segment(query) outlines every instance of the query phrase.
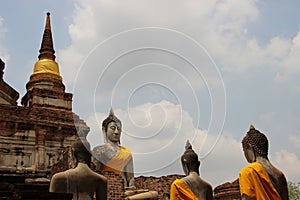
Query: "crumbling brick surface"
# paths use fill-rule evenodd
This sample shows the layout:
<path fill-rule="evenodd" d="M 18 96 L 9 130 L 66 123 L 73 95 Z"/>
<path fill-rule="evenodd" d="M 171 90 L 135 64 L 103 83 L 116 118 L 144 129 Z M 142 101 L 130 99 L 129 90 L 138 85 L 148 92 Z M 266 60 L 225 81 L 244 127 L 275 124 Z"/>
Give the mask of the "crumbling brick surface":
<path fill-rule="evenodd" d="M 214 199 L 217 200 L 239 200 L 241 199 L 240 194 L 239 183 L 238 179 L 231 183 L 227 182 L 218 186 L 214 189 Z"/>

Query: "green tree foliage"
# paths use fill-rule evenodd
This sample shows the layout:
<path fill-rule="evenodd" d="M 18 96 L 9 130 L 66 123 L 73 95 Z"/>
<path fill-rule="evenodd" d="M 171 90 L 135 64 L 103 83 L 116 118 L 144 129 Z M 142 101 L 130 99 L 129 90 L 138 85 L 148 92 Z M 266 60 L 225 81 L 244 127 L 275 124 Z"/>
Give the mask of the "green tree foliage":
<path fill-rule="evenodd" d="M 300 198 L 300 182 L 296 183 L 294 183 L 290 181 L 288 181 L 288 185 L 289 199 L 292 200 L 299 200 Z"/>

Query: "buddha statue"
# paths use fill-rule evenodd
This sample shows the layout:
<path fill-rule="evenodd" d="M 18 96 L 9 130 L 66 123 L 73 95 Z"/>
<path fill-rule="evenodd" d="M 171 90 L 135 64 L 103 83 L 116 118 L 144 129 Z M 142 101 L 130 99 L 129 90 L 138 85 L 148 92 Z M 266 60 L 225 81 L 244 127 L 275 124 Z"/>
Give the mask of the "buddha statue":
<path fill-rule="evenodd" d="M 199 200 L 197 199 L 212 200 L 213 196 L 212 186 L 206 181 L 199 177 L 199 172 L 200 162 L 197 155 L 193 150 L 191 144 L 187 140 L 186 149 L 184 153 L 181 158 L 181 162 L 182 164 L 183 170 L 186 175 L 183 179 L 177 179 L 172 183 L 170 193 L 170 200 Z"/>
<path fill-rule="evenodd" d="M 239 180 L 241 197 L 243 200 L 258 199 L 278 199 L 287 200 L 289 199 L 288 194 L 287 182 L 285 177 L 283 173 L 278 169 L 272 165 L 268 158 L 268 139 L 264 134 L 257 130 L 251 125 L 249 130 L 245 136 L 242 141 L 242 145 L 244 153 L 246 159 L 250 164 L 241 170 L 239 176 Z"/>
<path fill-rule="evenodd" d="M 133 158 L 130 150 L 120 145 L 120 141 L 122 126 L 121 122 L 114 114 L 112 108 L 108 117 L 103 121 L 102 125 L 102 129 L 104 136 L 104 140 L 105 144 L 95 147 L 92 152 L 93 155 L 96 160 L 95 162 L 96 166 L 96 170 L 103 171 L 108 171 L 113 172 L 120 175 L 124 178 L 126 187 L 130 187 L 134 186 Z"/>
<path fill-rule="evenodd" d="M 134 175 L 134 170 L 132 154 L 130 150 L 120 145 L 120 142 L 122 127 L 121 121 L 115 116 L 113 111 L 111 108 L 109 115 L 102 123 L 102 130 L 104 137 L 104 144 L 95 147 L 92 152 L 93 156 L 95 160 L 93 161 L 96 166 L 96 171 L 109 172 L 114 172 L 115 174 L 119 174 L 124 178 L 125 182 L 125 194 L 127 197 L 127 199 L 156 199 L 158 194 L 156 191 L 151 191 L 140 189 L 136 190 L 135 186 Z"/>
<path fill-rule="evenodd" d="M 92 200 L 95 196 L 97 200 L 107 200 L 107 178 L 97 173 L 90 169 L 91 157 L 90 149 L 90 145 L 86 139 L 82 139 L 82 140 L 78 138 L 76 142 L 72 146 L 72 150 L 75 161 L 76 168 L 70 169 L 63 172 L 55 173 L 50 182 L 50 186 L 49 191 L 59 193 L 73 193 L 73 200 Z"/>

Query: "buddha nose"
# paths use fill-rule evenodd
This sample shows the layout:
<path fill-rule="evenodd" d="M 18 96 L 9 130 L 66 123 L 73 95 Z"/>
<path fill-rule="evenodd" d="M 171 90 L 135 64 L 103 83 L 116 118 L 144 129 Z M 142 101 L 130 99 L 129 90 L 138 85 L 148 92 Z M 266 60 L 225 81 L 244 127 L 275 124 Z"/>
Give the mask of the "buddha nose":
<path fill-rule="evenodd" d="M 119 130 L 117 129 L 115 129 L 114 133 L 117 134 L 119 134 Z"/>

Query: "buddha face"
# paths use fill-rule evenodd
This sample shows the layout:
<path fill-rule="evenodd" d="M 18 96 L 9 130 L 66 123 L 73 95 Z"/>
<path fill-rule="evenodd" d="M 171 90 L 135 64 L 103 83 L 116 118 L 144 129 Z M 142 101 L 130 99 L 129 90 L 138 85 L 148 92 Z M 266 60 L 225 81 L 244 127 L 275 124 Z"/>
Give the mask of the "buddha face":
<path fill-rule="evenodd" d="M 121 124 L 119 123 L 114 122 L 110 122 L 107 127 L 107 131 L 106 134 L 108 141 L 109 141 L 113 143 L 118 144 L 120 140 L 121 132 Z"/>

